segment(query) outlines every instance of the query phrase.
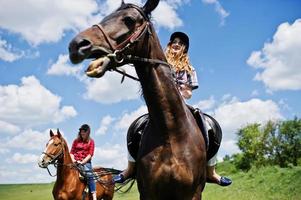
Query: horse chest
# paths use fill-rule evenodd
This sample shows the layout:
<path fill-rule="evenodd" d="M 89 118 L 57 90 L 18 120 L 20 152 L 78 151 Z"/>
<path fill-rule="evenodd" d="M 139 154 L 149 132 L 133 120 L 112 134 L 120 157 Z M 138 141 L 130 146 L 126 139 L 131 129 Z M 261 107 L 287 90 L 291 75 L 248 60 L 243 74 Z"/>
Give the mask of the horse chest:
<path fill-rule="evenodd" d="M 53 191 L 54 199 L 59 200 L 81 200 L 82 198 L 82 192 L 78 192 L 81 191 L 83 191 L 83 189 L 81 185 L 78 185 L 78 181 L 74 179 L 70 178 L 72 179 L 68 179 L 68 181 L 64 182 L 56 182 L 54 186 Z"/>

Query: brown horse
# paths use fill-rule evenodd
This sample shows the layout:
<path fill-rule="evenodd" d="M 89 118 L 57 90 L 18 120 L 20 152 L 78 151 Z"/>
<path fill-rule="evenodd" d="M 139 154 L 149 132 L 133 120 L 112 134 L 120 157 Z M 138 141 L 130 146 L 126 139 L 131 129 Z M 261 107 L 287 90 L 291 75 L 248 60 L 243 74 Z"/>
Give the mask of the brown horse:
<path fill-rule="evenodd" d="M 150 123 L 141 140 L 141 146 L 138 153 L 136 177 L 141 200 L 166 200 L 170 199 L 177 200 L 199 199 L 201 196 L 201 192 L 205 185 L 206 175 L 206 149 L 204 139 L 198 126 L 194 118 L 177 89 L 172 76 L 172 72 L 168 64 L 155 31 L 150 20 L 150 14 L 157 6 L 160 0 L 148 0 L 142 8 L 132 4 L 127 4 L 122 1 L 121 6 L 114 12 L 106 17 L 99 23 L 78 34 L 69 44 L 69 54 L 71 62 L 75 64 L 79 63 L 88 58 L 96 58 L 90 64 L 86 72 L 89 77 L 101 77 L 109 70 L 118 70 L 119 66 L 129 63 L 134 64 L 138 76 L 141 84 L 144 98 L 149 111 Z"/>
<path fill-rule="evenodd" d="M 46 146 L 46 150 L 42 154 L 38 164 L 42 168 L 47 168 L 49 164 L 53 164 L 57 165 L 57 179 L 54 186 L 52 193 L 55 200 L 79 200 L 86 199 L 84 200 L 92 199 L 91 194 L 87 195 L 84 191 L 86 187 L 86 183 L 79 179 L 79 171 L 73 163 L 70 156 L 67 144 L 65 140 L 62 136 L 58 130 L 55 136 L 50 129 L 50 139 Z M 112 183 L 112 176 L 101 168 L 93 171 L 98 175 L 96 186 L 97 199 L 109 200 L 113 199 L 114 190 L 114 186 Z"/>

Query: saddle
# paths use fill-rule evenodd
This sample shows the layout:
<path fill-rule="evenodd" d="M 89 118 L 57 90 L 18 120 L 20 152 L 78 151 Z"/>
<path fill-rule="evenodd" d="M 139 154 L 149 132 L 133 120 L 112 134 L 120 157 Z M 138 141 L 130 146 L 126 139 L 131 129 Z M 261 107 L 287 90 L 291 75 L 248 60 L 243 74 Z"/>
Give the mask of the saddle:
<path fill-rule="evenodd" d="M 74 167 L 78 170 L 79 174 L 79 179 L 84 182 L 85 180 L 85 183 L 88 179 L 88 171 L 85 170 L 84 166 L 80 164 L 76 164 Z"/>
<path fill-rule="evenodd" d="M 205 141 L 207 152 L 207 161 L 211 159 L 217 152 L 220 146 L 221 141 L 222 137 L 222 131 L 220 126 L 216 120 L 211 116 L 207 114 L 201 112 L 198 108 L 194 109 L 192 106 L 188 106 L 194 117 L 203 135 Z M 127 147 L 130 154 L 136 161 L 137 156 L 140 145 L 141 138 L 148 125 L 149 121 L 149 114 L 144 114 L 136 119 L 130 126 L 127 133 Z"/>

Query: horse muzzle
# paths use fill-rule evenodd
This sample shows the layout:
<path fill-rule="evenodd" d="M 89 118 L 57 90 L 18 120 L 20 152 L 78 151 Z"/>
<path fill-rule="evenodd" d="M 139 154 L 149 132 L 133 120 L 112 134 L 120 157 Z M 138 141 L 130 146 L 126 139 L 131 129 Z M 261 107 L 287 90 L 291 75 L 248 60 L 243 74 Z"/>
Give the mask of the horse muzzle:
<path fill-rule="evenodd" d="M 92 43 L 87 39 L 86 39 L 79 36 L 77 37 L 76 37 L 70 42 L 69 47 L 69 56 L 70 60 L 73 64 L 77 64 L 81 62 L 88 57 L 91 53 L 92 47 Z"/>
<path fill-rule="evenodd" d="M 43 160 L 38 162 L 38 166 L 41 168 L 47 168 L 49 164 L 49 162 L 46 162 Z"/>

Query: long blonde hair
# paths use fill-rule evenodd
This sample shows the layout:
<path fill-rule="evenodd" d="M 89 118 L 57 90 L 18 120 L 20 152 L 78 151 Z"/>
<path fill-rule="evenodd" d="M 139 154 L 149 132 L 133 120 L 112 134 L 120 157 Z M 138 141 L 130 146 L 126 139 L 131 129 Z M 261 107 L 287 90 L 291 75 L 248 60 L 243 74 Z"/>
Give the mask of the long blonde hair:
<path fill-rule="evenodd" d="M 171 44 L 172 43 L 169 43 L 165 51 L 165 55 L 168 62 L 168 63 L 172 65 L 174 70 L 177 72 L 185 70 L 186 71 L 189 73 L 191 73 L 193 69 L 191 64 L 190 63 L 189 57 L 186 51 L 185 53 L 185 48 L 182 48 L 180 53 L 176 54 L 172 53 Z"/>

